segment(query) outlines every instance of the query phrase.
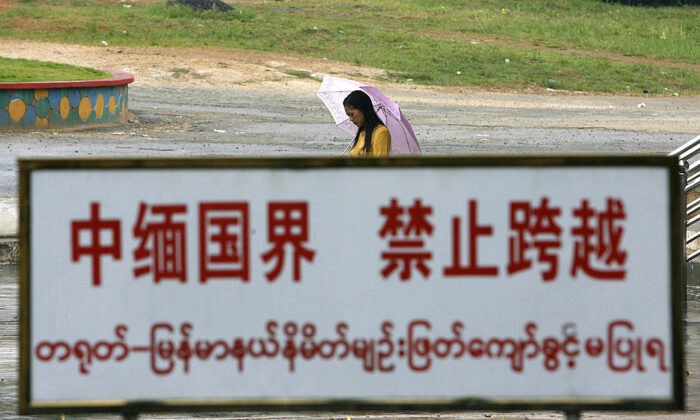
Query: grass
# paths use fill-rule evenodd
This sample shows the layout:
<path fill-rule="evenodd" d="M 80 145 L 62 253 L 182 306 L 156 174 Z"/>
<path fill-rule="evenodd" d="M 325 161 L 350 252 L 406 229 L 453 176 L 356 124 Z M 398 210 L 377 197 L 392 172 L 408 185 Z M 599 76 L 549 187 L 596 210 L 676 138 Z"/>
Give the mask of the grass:
<path fill-rule="evenodd" d="M 165 0 L 114 1 L 110 0 L 6 0 L 0 19 L 0 37 L 95 45 L 105 41 L 114 46 L 147 46 L 236 48 L 325 58 L 385 69 L 390 80 L 399 82 L 410 80 L 419 84 L 462 86 L 480 86 L 509 90 L 531 90 L 556 89 L 605 93 L 700 94 L 700 6 L 636 7 L 593 0 L 401 0 L 252 0 L 230 1 L 237 9 L 233 13 L 198 12 L 182 7 L 166 7 Z"/>
<path fill-rule="evenodd" d="M 109 78 L 111 74 L 99 70 L 62 64 L 32 60 L 16 59 L 17 60 L 0 57 L 0 82 L 28 82 L 89 80 Z"/>

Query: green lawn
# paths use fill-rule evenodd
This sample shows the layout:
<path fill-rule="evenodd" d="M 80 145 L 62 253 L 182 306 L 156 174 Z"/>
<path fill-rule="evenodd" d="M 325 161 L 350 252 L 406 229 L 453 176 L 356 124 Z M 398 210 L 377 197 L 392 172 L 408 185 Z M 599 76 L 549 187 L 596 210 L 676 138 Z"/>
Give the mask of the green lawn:
<path fill-rule="evenodd" d="M 105 41 L 114 46 L 149 46 L 234 48 L 304 55 L 384 68 L 393 82 L 411 79 L 414 83 L 459 86 L 481 86 L 499 89 L 528 90 L 560 89 L 572 91 L 700 95 L 700 6 L 660 7 L 636 7 L 593 0 L 441 0 L 352 0 L 228 1 L 237 8 L 233 13 L 197 12 L 181 7 L 166 7 L 166 0 L 146 0 L 119 2 L 100 0 L 7 0 L 0 18 L 0 37 L 95 45 Z"/>
<path fill-rule="evenodd" d="M 29 82 L 52 81 L 67 81 L 101 79 L 111 77 L 111 74 L 94 69 L 40 61 L 19 59 L 9 59 L 0 57 L 0 82 Z"/>

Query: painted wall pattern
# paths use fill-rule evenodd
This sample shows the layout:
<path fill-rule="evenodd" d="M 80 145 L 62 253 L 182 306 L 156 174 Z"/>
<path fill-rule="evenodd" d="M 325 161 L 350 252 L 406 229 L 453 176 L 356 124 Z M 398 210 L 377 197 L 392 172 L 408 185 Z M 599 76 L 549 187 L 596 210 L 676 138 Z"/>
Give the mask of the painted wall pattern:
<path fill-rule="evenodd" d="M 52 128 L 95 124 L 126 123 L 128 111 L 128 84 L 133 81 L 133 75 L 125 75 L 120 72 L 120 76 L 112 79 L 93 81 L 92 86 L 89 81 L 75 82 L 73 87 L 70 82 L 44 83 L 26 83 L 22 84 L 0 83 L 0 129 L 31 129 Z"/>

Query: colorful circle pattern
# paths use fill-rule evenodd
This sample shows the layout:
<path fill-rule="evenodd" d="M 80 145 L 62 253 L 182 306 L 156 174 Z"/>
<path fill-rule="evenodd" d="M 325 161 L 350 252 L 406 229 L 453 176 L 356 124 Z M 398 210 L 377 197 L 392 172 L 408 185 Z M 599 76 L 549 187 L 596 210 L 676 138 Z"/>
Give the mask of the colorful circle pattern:
<path fill-rule="evenodd" d="M 128 103 L 128 84 L 114 86 L 49 88 L 35 89 L 0 89 L 0 130 L 7 128 L 44 128 L 90 124 L 125 123 L 127 119 Z"/>

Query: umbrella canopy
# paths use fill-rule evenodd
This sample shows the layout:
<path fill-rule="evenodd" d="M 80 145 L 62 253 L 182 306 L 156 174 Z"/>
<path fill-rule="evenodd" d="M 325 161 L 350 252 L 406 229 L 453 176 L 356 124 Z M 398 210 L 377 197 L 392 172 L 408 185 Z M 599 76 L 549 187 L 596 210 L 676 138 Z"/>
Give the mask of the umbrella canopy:
<path fill-rule="evenodd" d="M 421 149 L 414 132 L 410 124 L 401 111 L 398 105 L 383 94 L 376 87 L 368 86 L 356 81 L 332 76 L 324 76 L 321 86 L 316 93 L 329 110 L 337 126 L 353 136 L 357 133 L 357 127 L 349 120 L 343 105 L 343 101 L 347 95 L 356 90 L 362 90 L 371 98 L 376 112 L 391 134 L 391 154 L 410 155 L 421 155 Z"/>

